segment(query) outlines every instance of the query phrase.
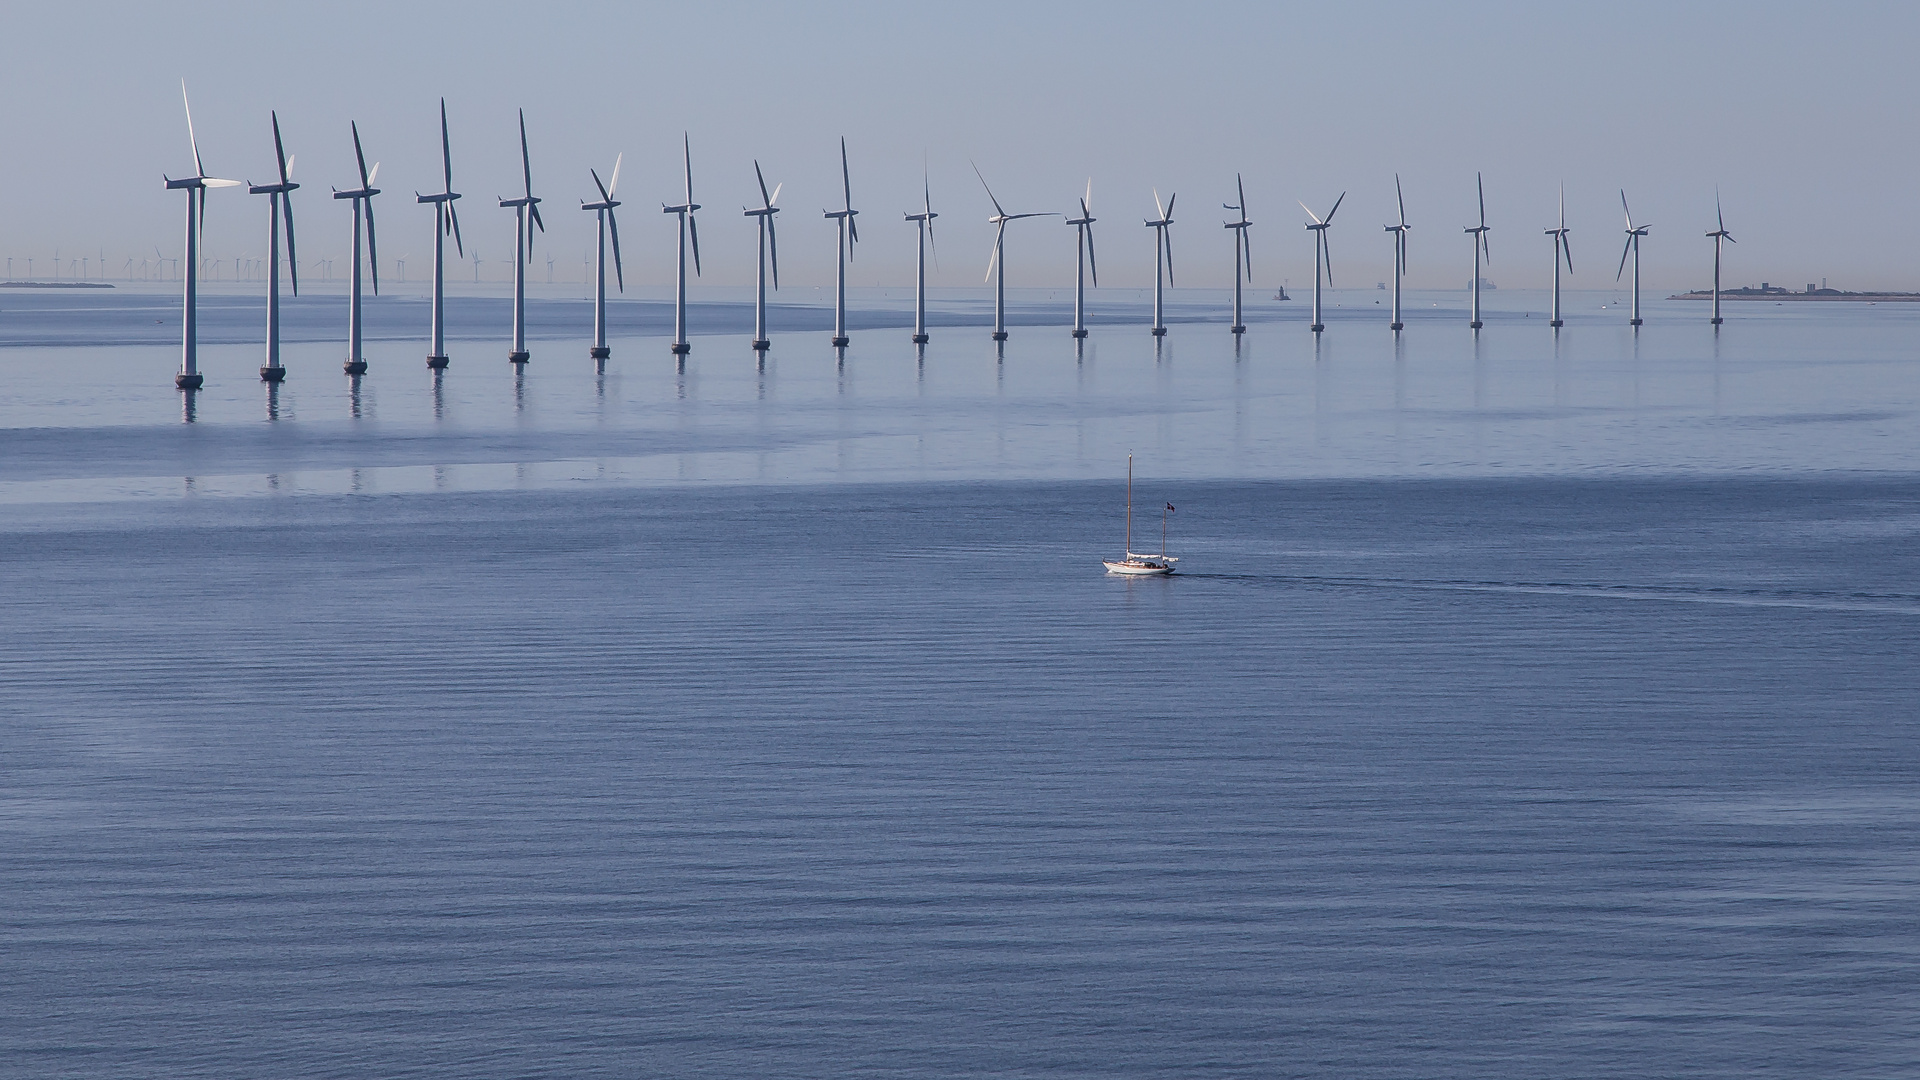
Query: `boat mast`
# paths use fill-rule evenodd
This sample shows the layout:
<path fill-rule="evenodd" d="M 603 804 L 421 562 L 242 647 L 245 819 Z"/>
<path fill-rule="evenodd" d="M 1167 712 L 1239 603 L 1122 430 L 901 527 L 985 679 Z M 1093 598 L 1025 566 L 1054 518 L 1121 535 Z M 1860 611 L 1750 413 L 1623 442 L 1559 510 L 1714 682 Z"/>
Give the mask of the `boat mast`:
<path fill-rule="evenodd" d="M 1128 462 L 1127 517 L 1127 526 L 1125 551 L 1129 558 L 1131 555 L 1131 518 L 1133 475 L 1133 457 L 1130 452 Z"/>
<path fill-rule="evenodd" d="M 1163 542 L 1161 556 L 1164 561 L 1166 551 L 1168 510 L 1163 509 Z"/>

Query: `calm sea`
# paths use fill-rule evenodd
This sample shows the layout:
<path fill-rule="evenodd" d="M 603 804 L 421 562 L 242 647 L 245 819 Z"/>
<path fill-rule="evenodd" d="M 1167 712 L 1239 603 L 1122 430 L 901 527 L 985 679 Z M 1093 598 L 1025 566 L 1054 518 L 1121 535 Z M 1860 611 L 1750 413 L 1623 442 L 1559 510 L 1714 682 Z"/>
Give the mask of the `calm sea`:
<path fill-rule="evenodd" d="M 860 295 L 854 347 L 836 357 L 816 306 L 785 311 L 764 365 L 747 348 L 746 310 L 722 294 L 683 368 L 667 354 L 657 298 L 621 306 L 612 361 L 594 371 L 576 297 L 536 296 L 532 365 L 508 367 L 498 297 L 468 296 L 450 370 L 427 374 L 416 298 L 382 298 L 368 377 L 342 377 L 333 296 L 307 298 L 282 389 L 258 383 L 257 299 L 213 297 L 202 394 L 176 393 L 169 296 L 138 290 L 0 299 L 0 916 L 0 1077 L 1885 1077 L 1920 1073 L 1920 472 L 1920 310 L 1734 305 L 1717 337 L 1697 306 L 1656 302 L 1636 339 L 1611 294 L 1584 294 L 1556 343 L 1537 294 L 1505 292 L 1476 344 L 1455 294 L 1422 294 L 1397 347 L 1372 291 L 1341 292 L 1317 347 L 1297 303 L 1260 302 L 1237 349 L 1212 294 L 1185 294 L 1157 351 L 1131 294 L 1107 302 L 1084 349 L 1065 336 L 1061 295 L 1018 296 L 1013 337 L 996 356 L 975 297 L 944 297 L 924 355 L 905 342 L 903 293 Z M 1135 549 L 1158 550 L 1164 505 L 1179 578 L 1120 581 L 1098 567 L 1123 547 L 1126 453 L 1136 455 Z"/>

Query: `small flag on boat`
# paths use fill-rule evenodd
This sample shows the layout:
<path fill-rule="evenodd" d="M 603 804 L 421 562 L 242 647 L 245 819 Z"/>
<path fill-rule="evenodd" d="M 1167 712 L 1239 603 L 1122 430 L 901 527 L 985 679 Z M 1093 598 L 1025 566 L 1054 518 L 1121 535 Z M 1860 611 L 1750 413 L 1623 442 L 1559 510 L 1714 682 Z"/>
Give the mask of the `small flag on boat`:
<path fill-rule="evenodd" d="M 1175 507 L 1169 502 L 1166 506 L 1166 511 L 1170 513 L 1175 511 Z"/>

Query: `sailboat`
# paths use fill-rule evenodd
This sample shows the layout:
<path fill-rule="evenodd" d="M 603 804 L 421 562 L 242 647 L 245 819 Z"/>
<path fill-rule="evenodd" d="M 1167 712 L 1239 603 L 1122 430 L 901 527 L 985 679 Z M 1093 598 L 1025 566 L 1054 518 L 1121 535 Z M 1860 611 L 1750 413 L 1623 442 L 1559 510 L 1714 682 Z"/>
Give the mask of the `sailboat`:
<path fill-rule="evenodd" d="M 1133 457 L 1129 453 L 1128 462 L 1127 514 L 1125 556 L 1120 560 L 1102 560 L 1108 573 L 1132 576 L 1167 575 L 1174 572 L 1173 564 L 1179 559 L 1165 555 L 1167 515 L 1174 509 L 1169 503 L 1163 512 L 1163 537 L 1162 552 L 1157 556 L 1134 553 L 1131 549 L 1132 498 L 1133 494 Z"/>

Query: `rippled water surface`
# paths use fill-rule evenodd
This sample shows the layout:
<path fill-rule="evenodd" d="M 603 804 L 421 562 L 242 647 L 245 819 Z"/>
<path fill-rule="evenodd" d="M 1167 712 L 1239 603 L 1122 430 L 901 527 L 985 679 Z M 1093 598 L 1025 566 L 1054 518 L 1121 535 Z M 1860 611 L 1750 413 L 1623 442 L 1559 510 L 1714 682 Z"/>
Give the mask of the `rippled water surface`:
<path fill-rule="evenodd" d="M 800 326 L 757 368 L 741 334 L 704 336 L 679 370 L 658 337 L 624 337 L 599 375 L 576 338 L 543 338 L 518 381 L 490 341 L 464 345 L 437 391 L 406 341 L 350 388 L 331 345 L 309 341 L 274 402 L 253 378 L 257 346 L 213 345 L 188 425 L 165 345 L 56 346 L 70 311 L 0 351 L 16 384 L 0 425 L 0 1077 L 588 1076 L 1891 1077 L 1920 1064 L 1920 793 L 1914 725 L 1920 634 L 1920 508 L 1912 318 L 1903 311 L 1740 311 L 1719 337 L 1659 307 L 1637 345 L 1597 305 L 1555 343 L 1515 293 L 1476 346 L 1441 308 L 1394 345 L 1355 292 L 1317 350 L 1289 309 L 1263 312 L 1238 352 L 1194 299 L 1160 351 L 1118 312 L 1077 356 L 1041 295 L 999 359 L 962 298 L 922 359 L 900 342 L 898 298 L 868 297 L 868 323 L 843 361 Z M 1181 577 L 1118 581 L 1097 566 L 1120 549 L 1126 451 L 1139 455 L 1137 547 L 1155 549 L 1165 502 Z"/>

